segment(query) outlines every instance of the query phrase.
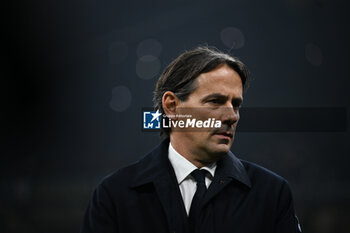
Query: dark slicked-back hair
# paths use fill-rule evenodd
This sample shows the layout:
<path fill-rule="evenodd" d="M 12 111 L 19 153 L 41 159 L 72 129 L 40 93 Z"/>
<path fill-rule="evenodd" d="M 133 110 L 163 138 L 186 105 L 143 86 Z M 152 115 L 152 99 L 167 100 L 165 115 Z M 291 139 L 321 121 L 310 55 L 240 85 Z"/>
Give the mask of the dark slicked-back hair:
<path fill-rule="evenodd" d="M 249 85 L 250 79 L 250 74 L 245 64 L 238 59 L 220 51 L 217 48 L 202 46 L 189 51 L 184 52 L 167 66 L 158 80 L 155 89 L 153 99 L 154 108 L 159 110 L 164 115 L 164 110 L 162 106 L 162 97 L 166 91 L 171 91 L 182 101 L 186 101 L 189 95 L 197 88 L 195 80 L 200 74 L 212 71 L 221 64 L 226 64 L 238 73 L 242 81 L 243 89 L 246 90 Z M 167 129 L 162 129 L 161 135 L 168 137 L 171 131 Z"/>

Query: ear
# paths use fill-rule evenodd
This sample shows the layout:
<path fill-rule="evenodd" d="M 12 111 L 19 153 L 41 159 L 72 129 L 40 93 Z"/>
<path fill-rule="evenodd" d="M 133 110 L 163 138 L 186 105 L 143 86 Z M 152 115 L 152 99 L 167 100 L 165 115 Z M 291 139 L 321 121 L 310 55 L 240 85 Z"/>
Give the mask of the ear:
<path fill-rule="evenodd" d="M 172 92 L 171 91 L 167 91 L 163 94 L 162 101 L 162 106 L 165 114 L 171 118 L 173 119 L 176 118 L 177 108 L 180 102 L 180 101 L 176 95 Z"/>

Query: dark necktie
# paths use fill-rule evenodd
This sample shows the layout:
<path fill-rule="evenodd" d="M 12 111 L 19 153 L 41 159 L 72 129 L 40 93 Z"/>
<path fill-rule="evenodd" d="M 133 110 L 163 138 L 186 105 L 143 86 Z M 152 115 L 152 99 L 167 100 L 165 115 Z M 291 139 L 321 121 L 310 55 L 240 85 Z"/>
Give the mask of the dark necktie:
<path fill-rule="evenodd" d="M 189 215 L 189 221 L 192 232 L 195 232 L 196 226 L 198 226 L 199 222 L 200 205 L 203 198 L 206 192 L 207 188 L 205 184 L 205 177 L 207 173 L 207 171 L 206 170 L 202 170 L 196 169 L 190 174 L 193 176 L 197 183 L 197 188 L 193 198 L 191 204 Z"/>

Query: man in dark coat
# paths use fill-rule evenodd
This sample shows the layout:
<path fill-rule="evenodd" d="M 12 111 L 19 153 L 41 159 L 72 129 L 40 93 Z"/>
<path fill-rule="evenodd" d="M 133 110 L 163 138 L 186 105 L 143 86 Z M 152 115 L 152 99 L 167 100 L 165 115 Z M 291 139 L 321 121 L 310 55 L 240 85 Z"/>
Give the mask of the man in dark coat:
<path fill-rule="evenodd" d="M 137 162 L 119 170 L 104 179 L 96 189 L 86 212 L 81 233 L 136 233 L 140 232 L 165 233 L 224 233 L 228 232 L 243 233 L 296 233 L 301 232 L 295 212 L 291 191 L 286 180 L 271 171 L 252 163 L 238 159 L 230 150 L 239 118 L 239 109 L 243 100 L 243 91 L 249 80 L 249 73 L 245 65 L 237 59 L 211 48 L 201 47 L 183 53 L 166 68 L 157 83 L 154 95 L 154 105 L 157 110 L 153 118 L 163 115 L 162 132 L 166 139 L 156 148 Z"/>

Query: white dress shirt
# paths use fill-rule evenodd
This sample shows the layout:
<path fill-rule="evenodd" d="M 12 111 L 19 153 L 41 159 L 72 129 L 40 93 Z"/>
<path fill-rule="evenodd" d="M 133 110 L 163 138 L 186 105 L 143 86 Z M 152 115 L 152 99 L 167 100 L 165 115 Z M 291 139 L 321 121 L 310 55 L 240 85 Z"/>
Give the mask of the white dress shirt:
<path fill-rule="evenodd" d="M 198 168 L 184 157 L 177 152 L 172 146 L 170 142 L 169 144 L 168 153 L 168 157 L 173 168 L 176 176 L 181 193 L 182 197 L 186 210 L 187 214 L 189 214 L 191 203 L 196 190 L 196 180 L 192 177 L 191 172 Z M 208 171 L 206 176 L 205 181 L 207 189 L 211 183 L 214 176 L 216 167 L 216 162 L 208 166 L 203 167 L 199 169 L 204 169 Z"/>

